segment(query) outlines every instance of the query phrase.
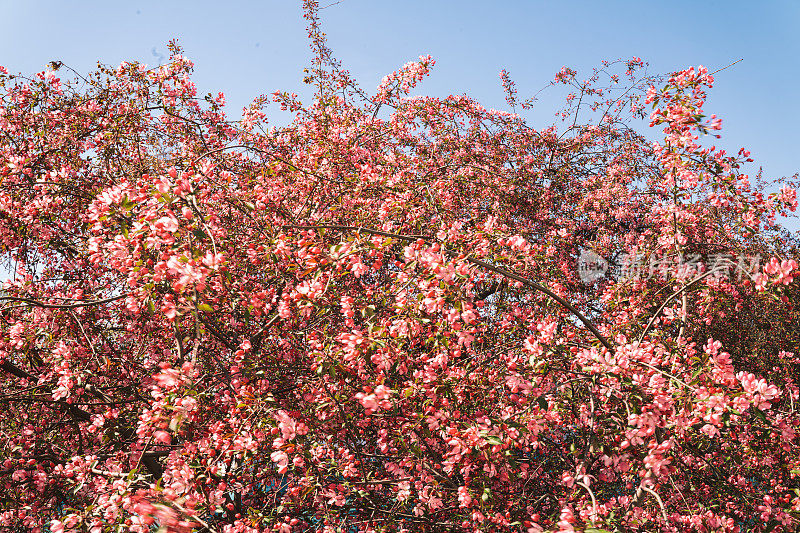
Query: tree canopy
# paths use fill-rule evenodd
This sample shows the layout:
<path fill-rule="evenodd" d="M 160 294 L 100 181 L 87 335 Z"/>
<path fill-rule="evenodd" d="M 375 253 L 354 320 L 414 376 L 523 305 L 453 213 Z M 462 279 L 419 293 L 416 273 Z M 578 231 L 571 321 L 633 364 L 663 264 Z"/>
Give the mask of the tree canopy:
<path fill-rule="evenodd" d="M 223 95 L 199 97 L 191 80 L 192 64 L 175 44 L 167 64 L 152 69 L 133 62 L 79 76 L 60 64 L 30 77 L 0 73 L 0 246 L 9 275 L 0 304 L 0 525 L 18 531 L 281 531 L 792 531 L 798 529 L 800 456 L 798 448 L 798 294 L 796 241 L 775 222 L 798 206 L 793 182 L 772 191 L 760 176 L 745 175 L 746 149 L 732 155 L 712 145 L 722 123 L 702 108 L 715 77 L 701 66 L 658 78 L 643 76 L 640 58 L 604 64 L 584 80 L 566 67 L 552 81 L 571 90 L 560 122 L 537 130 L 521 117 L 532 100 L 519 100 L 510 74 L 500 73 L 510 110 L 487 109 L 468 96 L 408 96 L 435 63 L 423 56 L 385 77 L 375 93 L 362 89 L 332 56 L 321 30 L 315 1 L 305 3 L 314 60 L 305 79 L 316 91 L 310 104 L 281 91 L 258 99 L 236 121 L 226 118 Z M 269 127 L 264 106 L 277 105 L 295 114 L 289 126 Z M 636 127 L 647 115 L 662 140 L 650 143 Z"/>

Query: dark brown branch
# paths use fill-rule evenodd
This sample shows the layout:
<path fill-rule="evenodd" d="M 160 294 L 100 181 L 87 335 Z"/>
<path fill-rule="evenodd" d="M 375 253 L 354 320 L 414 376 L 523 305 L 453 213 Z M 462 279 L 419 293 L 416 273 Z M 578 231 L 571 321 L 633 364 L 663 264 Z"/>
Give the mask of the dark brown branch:
<path fill-rule="evenodd" d="M 76 301 L 66 304 L 50 304 L 31 299 L 7 296 L 0 297 L 0 301 L 8 301 L 25 303 L 43 308 L 60 309 L 70 309 L 103 304 L 119 300 L 128 296 L 128 294 L 124 294 L 104 299 L 88 301 Z"/>
<path fill-rule="evenodd" d="M 518 281 L 531 288 L 544 294 L 564 307 L 580 320 L 590 331 L 610 352 L 615 353 L 612 345 L 580 311 L 567 301 L 546 287 L 540 284 L 522 277 L 514 273 L 499 267 L 494 266 L 481 260 L 468 255 L 464 260 L 513 280 Z M 355 231 L 409 241 L 413 241 L 421 239 L 430 242 L 434 241 L 431 237 L 419 235 L 405 235 L 392 233 L 360 227 L 323 224 L 311 226 L 289 225 L 282 227 L 286 229 L 331 229 Z M 455 252 L 443 250 L 452 257 L 458 256 Z"/>
<path fill-rule="evenodd" d="M 155 479 L 159 479 L 163 473 L 163 468 L 158 461 L 158 455 L 145 455 L 142 458 L 142 462 L 150 473 Z M 75 405 L 70 404 L 62 400 L 60 400 L 54 403 L 58 403 L 60 407 L 65 408 L 75 419 L 86 422 L 91 421 L 91 414 Z M 17 367 L 7 360 L 0 363 L 0 368 L 19 378 L 36 381 L 34 376 L 22 369 Z"/>
<path fill-rule="evenodd" d="M 37 381 L 35 377 L 24 370 L 17 367 L 12 363 L 4 359 L 0 365 L 0 369 L 4 370 L 9 373 L 19 378 L 24 379 L 31 381 Z"/>
<path fill-rule="evenodd" d="M 0 363 L 0 369 L 4 370 L 9 373 L 19 378 L 31 381 L 37 381 L 36 377 L 6 360 Z M 66 407 L 70 414 L 80 421 L 90 421 L 91 417 L 90 413 L 74 405 L 69 404 L 62 400 L 57 402 L 62 407 Z"/>
<path fill-rule="evenodd" d="M 488 287 L 483 291 L 475 295 L 476 300 L 484 300 L 500 291 L 504 284 L 503 282 L 494 282 Z"/>

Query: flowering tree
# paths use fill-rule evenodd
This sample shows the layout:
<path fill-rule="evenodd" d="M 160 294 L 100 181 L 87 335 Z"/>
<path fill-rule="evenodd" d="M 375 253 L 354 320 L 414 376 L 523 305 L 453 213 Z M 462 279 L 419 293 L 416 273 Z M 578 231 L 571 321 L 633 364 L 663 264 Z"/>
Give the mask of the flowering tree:
<path fill-rule="evenodd" d="M 320 30 L 314 1 L 305 6 L 315 58 L 306 78 L 317 90 L 310 106 L 286 92 L 259 99 L 236 121 L 226 120 L 223 96 L 199 98 L 190 78 L 192 65 L 174 45 L 169 63 L 153 70 L 134 63 L 64 80 L 54 71 L 0 78 L 0 240 L 10 277 L 0 298 L 0 525 L 19 531 L 382 531 L 790 531 L 798 528 L 800 455 L 798 451 L 798 268 L 794 242 L 774 221 L 798 205 L 792 184 L 771 195 L 739 170 L 749 153 L 730 155 L 703 142 L 720 129 L 719 119 L 705 117 L 702 103 L 714 77 L 700 66 L 659 80 L 639 77 L 641 60 L 605 65 L 584 82 L 565 67 L 552 83 L 572 89 L 561 124 L 537 131 L 514 112 L 489 111 L 468 97 L 428 98 L 407 96 L 434 64 L 425 56 L 385 78 L 374 95 L 362 90 L 332 57 Z M 612 263 L 600 281 L 583 280 L 578 259 L 589 250 Z M 651 125 L 663 129 L 663 141 L 649 144 L 628 125 L 652 103 Z M 296 115 L 288 127 L 268 129 L 263 108 L 270 99 Z M 511 77 L 501 74 L 512 111 L 532 104 L 518 101 Z"/>

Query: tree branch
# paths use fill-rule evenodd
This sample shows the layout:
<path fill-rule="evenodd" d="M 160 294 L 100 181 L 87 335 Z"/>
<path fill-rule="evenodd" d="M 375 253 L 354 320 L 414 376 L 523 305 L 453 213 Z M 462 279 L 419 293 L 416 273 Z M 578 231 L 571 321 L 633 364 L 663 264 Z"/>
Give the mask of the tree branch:
<path fill-rule="evenodd" d="M 128 294 L 124 294 L 104 299 L 88 301 L 74 301 L 70 303 L 60 304 L 50 304 L 31 299 L 18 297 L 6 296 L 0 297 L 0 301 L 8 301 L 25 303 L 43 308 L 58 309 L 72 309 L 76 308 L 103 304 L 119 300 L 128 296 Z"/>
<path fill-rule="evenodd" d="M 531 288 L 544 294 L 568 310 L 581 321 L 600 342 L 613 354 L 614 350 L 611 344 L 583 314 L 571 304 L 548 288 L 536 282 L 529 280 L 509 271 L 468 255 L 464 260 L 513 280 L 518 281 Z M 353 226 L 345 226 L 324 224 L 311 226 L 289 225 L 281 227 L 285 229 L 332 229 L 361 232 L 409 241 L 413 241 L 421 239 L 430 242 L 434 241 L 431 237 L 422 235 L 405 235 Z M 452 257 L 457 256 L 455 252 L 443 250 Z"/>

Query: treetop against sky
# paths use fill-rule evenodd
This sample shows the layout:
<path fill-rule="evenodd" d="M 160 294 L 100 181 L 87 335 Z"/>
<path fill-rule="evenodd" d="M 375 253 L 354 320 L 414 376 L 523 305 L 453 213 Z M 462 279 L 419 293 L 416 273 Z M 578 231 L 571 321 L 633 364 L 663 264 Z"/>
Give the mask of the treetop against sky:
<path fill-rule="evenodd" d="M 677 1 L 666 6 L 651 2 L 621 1 L 600 4 L 590 1 L 489 3 L 471 0 L 462 2 L 334 0 L 320 3 L 331 47 L 358 81 L 371 91 L 386 73 L 421 55 L 431 54 L 437 67 L 417 92 L 441 96 L 466 92 L 488 107 L 506 108 L 497 75 L 503 68 L 511 72 L 522 98 L 534 95 L 564 65 L 577 70 L 583 78 L 603 61 L 637 56 L 649 63 L 651 73 L 667 73 L 700 63 L 713 71 L 741 58 L 745 60 L 717 76 L 720 83 L 710 95 L 708 107 L 725 119 L 726 134 L 720 143 L 731 152 L 747 145 L 768 177 L 792 176 L 798 169 L 795 126 L 800 120 L 800 109 L 796 104 L 800 47 L 795 33 L 800 21 L 800 5 L 791 1 Z M 299 3 L 283 0 L 237 1 L 224 4 L 203 0 L 193 2 L 50 0 L 24 2 L 0 1 L 0 18 L 8 23 L 0 37 L 0 63 L 13 71 L 36 72 L 53 60 L 60 60 L 82 73 L 92 69 L 98 60 L 111 65 L 134 60 L 156 66 L 168 56 L 167 43 L 176 37 L 196 66 L 195 78 L 200 93 L 224 91 L 232 118 L 256 96 L 278 90 L 298 90 L 309 55 Z M 546 92 L 529 114 L 539 126 L 550 122 L 565 94 Z M 287 115 L 267 109 L 276 123 L 286 123 Z"/>

